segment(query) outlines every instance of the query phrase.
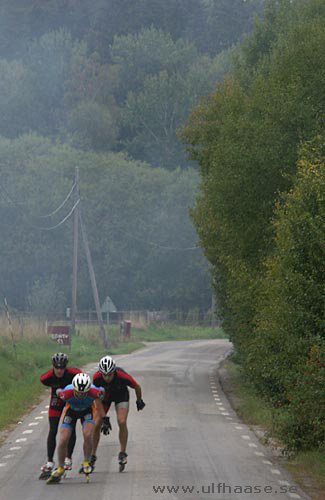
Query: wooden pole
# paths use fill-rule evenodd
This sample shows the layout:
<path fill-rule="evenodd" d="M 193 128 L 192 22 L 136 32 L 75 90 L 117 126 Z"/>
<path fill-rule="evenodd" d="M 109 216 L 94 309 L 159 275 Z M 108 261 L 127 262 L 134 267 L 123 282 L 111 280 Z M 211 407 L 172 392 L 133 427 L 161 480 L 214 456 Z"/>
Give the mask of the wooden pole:
<path fill-rule="evenodd" d="M 73 260 L 72 283 L 72 288 L 71 311 L 71 334 L 73 335 L 75 332 L 76 315 L 77 303 L 77 282 L 78 260 L 78 235 L 79 231 L 78 227 L 79 221 L 79 203 L 75 208 L 74 213 L 73 236 Z M 79 169 L 77 166 L 75 169 L 75 202 L 77 202 L 79 198 Z"/>
<path fill-rule="evenodd" d="M 86 229 L 83 223 L 81 214 L 81 210 L 79 210 L 79 216 L 81 232 L 85 251 L 87 260 L 90 277 L 95 305 L 97 314 L 98 321 L 100 325 L 100 331 L 103 342 L 105 348 L 108 348 L 109 343 L 106 334 L 102 314 L 100 306 L 98 291 L 97 287 L 95 274 L 92 262 L 90 250 L 87 236 Z"/>

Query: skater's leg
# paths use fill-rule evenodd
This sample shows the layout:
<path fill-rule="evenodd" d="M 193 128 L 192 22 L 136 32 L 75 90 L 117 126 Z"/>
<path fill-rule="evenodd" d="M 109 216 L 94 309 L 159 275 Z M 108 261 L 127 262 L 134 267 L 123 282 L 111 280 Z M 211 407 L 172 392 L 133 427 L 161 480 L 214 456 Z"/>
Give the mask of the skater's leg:
<path fill-rule="evenodd" d="M 67 446 L 72 433 L 72 428 L 66 427 L 61 427 L 60 438 L 60 439 L 57 452 L 58 458 L 58 463 L 59 467 L 64 467 L 64 462 L 65 458 L 67 455 Z"/>
<path fill-rule="evenodd" d="M 49 431 L 47 441 L 47 447 L 48 461 L 53 463 L 53 459 L 56 446 L 56 439 L 58 428 L 60 417 L 61 416 L 50 416 L 49 419 Z"/>
<path fill-rule="evenodd" d="M 83 425 L 83 431 L 84 443 L 83 447 L 84 455 L 84 460 L 88 462 L 89 462 L 93 447 L 93 439 L 94 427 L 94 423 L 88 422 L 84 422 Z"/>
<path fill-rule="evenodd" d="M 116 410 L 117 420 L 119 428 L 120 451 L 125 453 L 126 451 L 127 444 L 128 438 L 128 434 L 127 421 L 129 409 L 128 407 L 121 407 L 122 403 L 118 404 L 120 405 L 116 405 Z"/>
<path fill-rule="evenodd" d="M 67 447 L 67 455 L 66 455 L 70 460 L 72 457 L 72 456 L 76 441 L 76 432 L 75 428 L 74 428 L 71 433 L 70 439 L 69 439 Z"/>

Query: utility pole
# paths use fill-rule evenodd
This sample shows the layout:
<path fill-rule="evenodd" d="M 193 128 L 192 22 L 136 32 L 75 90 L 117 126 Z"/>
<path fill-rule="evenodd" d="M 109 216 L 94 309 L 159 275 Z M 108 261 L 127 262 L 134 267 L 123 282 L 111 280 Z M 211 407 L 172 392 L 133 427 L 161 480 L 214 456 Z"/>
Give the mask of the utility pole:
<path fill-rule="evenodd" d="M 79 203 L 75 208 L 74 213 L 73 236 L 73 261 L 72 284 L 72 289 L 71 312 L 71 333 L 74 334 L 75 332 L 76 312 L 77 304 L 77 280 L 78 258 L 78 241 L 79 209 Z M 75 202 L 79 201 L 79 168 L 75 166 Z"/>
<path fill-rule="evenodd" d="M 82 237 L 85 251 L 86 255 L 87 261 L 90 277 L 92 288 L 93 296 L 95 304 L 97 315 L 98 320 L 100 325 L 100 331 L 103 342 L 105 348 L 108 348 L 108 339 L 107 339 L 101 310 L 100 305 L 98 291 L 97 287 L 95 274 L 92 262 L 90 250 L 87 236 L 86 229 L 83 223 L 81 214 L 81 210 L 79 210 L 79 217 Z"/>

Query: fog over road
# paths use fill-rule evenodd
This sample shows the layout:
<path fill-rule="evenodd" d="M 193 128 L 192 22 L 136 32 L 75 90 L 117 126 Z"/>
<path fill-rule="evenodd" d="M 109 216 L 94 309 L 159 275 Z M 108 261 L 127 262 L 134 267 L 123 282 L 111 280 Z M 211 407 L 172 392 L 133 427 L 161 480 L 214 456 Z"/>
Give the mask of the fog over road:
<path fill-rule="evenodd" d="M 219 385 L 216 374 L 217 367 L 231 350 L 231 344 L 226 340 L 191 341 L 152 343 L 130 355 L 116 357 L 118 364 L 128 371 L 141 384 L 146 408 L 140 412 L 136 411 L 134 390 L 131 390 L 129 424 L 128 462 L 125 472 L 118 473 L 118 432 L 114 408 L 110 411 L 113 431 L 108 437 L 102 436 L 99 446 L 97 465 L 88 485 L 78 471 L 82 458 L 82 441 L 79 423 L 77 442 L 73 459 L 73 469 L 60 484 L 48 485 L 38 479 L 40 467 L 46 459 L 46 441 L 48 429 L 47 411 L 48 395 L 13 431 L 0 449 L 0 500 L 56 500 L 63 497 L 72 500 L 177 500 L 198 500 L 211 498 L 229 500 L 309 498 L 296 487 L 288 474 L 274 462 L 267 449 L 262 446 L 249 428 L 241 423 L 231 408 Z M 91 375 L 96 369 L 96 364 L 87 366 Z"/>

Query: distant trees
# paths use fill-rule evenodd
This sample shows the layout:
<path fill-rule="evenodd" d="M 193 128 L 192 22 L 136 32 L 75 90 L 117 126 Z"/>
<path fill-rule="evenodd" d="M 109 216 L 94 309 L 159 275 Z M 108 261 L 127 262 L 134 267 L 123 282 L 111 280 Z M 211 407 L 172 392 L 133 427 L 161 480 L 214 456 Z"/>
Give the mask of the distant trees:
<path fill-rule="evenodd" d="M 215 0 L 168 0 L 162 3 L 155 0 L 108 0 L 83 1 L 81 5 L 73 0 L 65 0 L 44 2 L 32 0 L 5 2 L 0 7 L 0 56 L 3 61 L 0 76 L 0 86 L 4 91 L 0 104 L 4 119 L 0 127 L 0 134 L 12 138 L 31 131 L 67 142 L 84 150 L 107 151 L 125 150 L 136 159 L 171 169 L 190 166 L 176 135 L 177 128 L 182 127 L 191 108 L 201 96 L 213 91 L 229 64 L 228 50 L 250 28 L 254 12 L 260 13 L 264 0 L 222 2 Z M 217 58 L 222 50 L 225 55 Z M 233 22 L 240 18 L 240 24 Z M 160 100 L 159 91 L 164 95 Z"/>
<path fill-rule="evenodd" d="M 244 34 L 251 31 L 254 13 L 261 14 L 266 0 L 243 1 L 239 0 L 166 0 L 162 2 L 158 0 L 85 0 L 81 3 L 74 0 L 52 0 L 45 2 L 41 0 L 2 0 L 0 8 L 0 57 L 19 58 L 21 50 L 33 39 L 38 39 L 46 33 L 63 29 L 71 32 L 73 38 L 86 42 L 92 52 L 97 52 L 105 63 L 109 62 L 108 46 L 113 43 L 114 35 L 138 34 L 143 28 L 152 26 L 156 29 L 170 34 L 173 40 L 183 39 L 196 45 L 201 52 L 206 52 L 213 56 L 240 40 Z"/>
<path fill-rule="evenodd" d="M 101 298 L 109 294 L 119 308 L 180 308 L 207 307 L 210 302 L 210 279 L 207 265 L 199 248 L 181 250 L 196 246 L 196 233 L 188 218 L 187 207 L 192 204 L 197 184 L 197 175 L 193 170 L 169 172 L 164 169 L 154 169 L 143 163 L 131 161 L 121 154 L 85 152 L 63 145 L 53 144 L 51 140 L 34 135 L 26 135 L 16 140 L 0 139 L 0 177 L 0 231 L 3 236 L 0 240 L 0 283 L 14 307 L 24 308 L 27 300 L 35 308 L 43 292 L 45 296 L 65 294 L 65 305 L 69 304 L 71 291 L 72 239 L 72 221 L 67 222 L 57 229 L 48 231 L 40 229 L 56 225 L 72 208 L 72 200 L 52 218 L 42 218 L 38 216 L 51 213 L 67 195 L 73 183 L 74 167 L 79 164 L 83 216 L 87 227 Z M 79 309 L 92 307 L 93 302 L 85 258 L 81 249 L 78 297 Z M 55 275 L 55 284 L 51 281 Z"/>

